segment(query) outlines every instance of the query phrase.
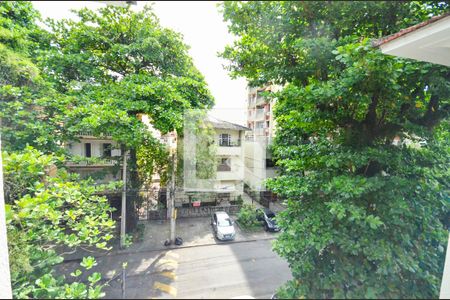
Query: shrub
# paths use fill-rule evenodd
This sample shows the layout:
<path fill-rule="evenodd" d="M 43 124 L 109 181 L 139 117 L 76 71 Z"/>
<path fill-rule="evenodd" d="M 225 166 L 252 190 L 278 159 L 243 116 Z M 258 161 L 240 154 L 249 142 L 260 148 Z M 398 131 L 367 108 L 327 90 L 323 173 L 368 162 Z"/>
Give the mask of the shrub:
<path fill-rule="evenodd" d="M 257 221 L 256 216 L 256 211 L 255 213 L 256 208 L 254 205 L 246 204 L 244 204 L 240 210 L 237 216 L 237 220 L 240 226 L 244 229 L 255 229 L 255 228 L 260 226 L 260 223 Z"/>

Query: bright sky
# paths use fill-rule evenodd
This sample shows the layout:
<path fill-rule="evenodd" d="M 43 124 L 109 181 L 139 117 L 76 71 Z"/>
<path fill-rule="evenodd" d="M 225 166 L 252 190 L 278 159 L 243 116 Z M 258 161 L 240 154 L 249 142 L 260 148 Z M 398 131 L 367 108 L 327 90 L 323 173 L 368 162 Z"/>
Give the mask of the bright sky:
<path fill-rule="evenodd" d="M 226 24 L 216 6 L 217 2 L 203 1 L 156 1 L 153 6 L 156 14 L 159 18 L 162 25 L 181 33 L 184 37 L 184 42 L 191 47 L 189 52 L 196 66 L 203 74 L 215 99 L 216 104 L 211 114 L 217 118 L 224 120 L 241 124 L 245 124 L 246 118 L 245 102 L 246 96 L 246 83 L 245 79 L 232 80 L 222 66 L 226 62 L 218 57 L 217 53 L 223 51 L 225 45 L 232 43 L 233 37 L 227 30 Z M 95 9 L 106 5 L 92 1 L 33 1 L 34 7 L 40 11 L 43 18 L 49 17 L 55 19 L 70 18 L 74 16 L 69 9 L 78 9 L 84 7 Z M 137 5 L 132 8 L 139 10 L 146 4 L 150 5 L 151 1 L 137 1 Z"/>

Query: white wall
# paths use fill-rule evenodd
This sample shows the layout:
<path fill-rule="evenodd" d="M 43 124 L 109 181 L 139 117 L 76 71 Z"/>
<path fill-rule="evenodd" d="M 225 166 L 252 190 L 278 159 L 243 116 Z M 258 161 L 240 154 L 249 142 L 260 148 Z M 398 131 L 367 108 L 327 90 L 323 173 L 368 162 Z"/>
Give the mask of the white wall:
<path fill-rule="evenodd" d="M 449 234 L 449 238 L 447 244 L 447 250 L 446 254 L 444 270 L 442 278 L 440 294 L 440 299 L 450 299 L 450 246 L 450 232 Z"/>
<path fill-rule="evenodd" d="M 237 142 L 238 139 L 240 139 L 240 135 L 238 130 L 222 129 L 215 128 L 216 136 L 217 137 L 215 137 L 218 143 L 220 136 L 220 134 L 229 134 L 231 137 L 231 142 Z"/>
<path fill-rule="evenodd" d="M 10 273 L 9 262 L 9 258 L 7 242 L 6 222 L 5 213 L 4 193 L 3 188 L 3 169 L 1 151 L 1 140 L 0 142 L 0 299 L 8 299 L 12 298 L 11 289 Z"/>
<path fill-rule="evenodd" d="M 241 139 L 241 146 L 237 147 L 230 147 L 226 146 L 222 147 L 218 146 L 217 153 L 218 160 L 223 157 L 230 158 L 231 170 L 229 171 L 217 171 L 216 176 L 217 183 L 216 181 L 215 187 L 219 189 L 232 185 L 237 192 L 241 193 L 243 189 L 244 171 L 244 163 L 243 159 L 244 155 L 244 150 L 242 144 L 243 141 Z M 216 139 L 219 140 L 220 134 L 230 134 L 232 144 L 243 137 L 242 131 L 236 130 L 224 129 L 220 129 L 215 129 L 216 133 Z"/>
<path fill-rule="evenodd" d="M 81 156 L 85 156 L 85 143 L 91 143 L 91 156 L 94 157 L 101 157 L 103 154 L 103 145 L 104 143 L 108 143 L 112 144 L 113 149 L 111 152 L 112 156 L 120 156 L 120 149 L 115 148 L 119 148 L 118 144 L 115 142 L 111 140 L 89 139 L 81 138 L 80 143 L 76 142 L 71 143 L 67 148 L 71 154 Z"/>
<path fill-rule="evenodd" d="M 267 177 L 265 165 L 266 155 L 266 143 L 263 141 L 245 141 L 243 145 L 244 151 L 244 162 L 245 166 L 244 177 L 244 182 L 253 190 L 264 190 L 264 181 Z"/>

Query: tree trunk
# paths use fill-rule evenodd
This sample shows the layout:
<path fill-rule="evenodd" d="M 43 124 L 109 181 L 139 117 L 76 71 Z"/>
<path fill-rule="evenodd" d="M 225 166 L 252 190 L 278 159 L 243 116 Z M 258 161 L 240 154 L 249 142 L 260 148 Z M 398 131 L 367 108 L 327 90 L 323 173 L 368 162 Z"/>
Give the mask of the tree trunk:
<path fill-rule="evenodd" d="M 127 215 L 126 224 L 128 233 L 132 232 L 136 229 L 138 220 L 137 209 L 139 208 L 141 201 L 139 191 L 141 187 L 141 183 L 139 179 L 137 167 L 137 162 L 136 149 L 129 149 L 130 157 L 128 162 L 129 184 L 129 190 L 127 194 Z"/>

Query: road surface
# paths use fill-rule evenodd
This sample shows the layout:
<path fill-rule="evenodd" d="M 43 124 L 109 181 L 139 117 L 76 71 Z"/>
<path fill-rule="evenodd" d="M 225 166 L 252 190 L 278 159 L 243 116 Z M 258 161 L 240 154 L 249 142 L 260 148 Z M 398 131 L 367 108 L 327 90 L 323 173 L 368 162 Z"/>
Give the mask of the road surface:
<path fill-rule="evenodd" d="M 98 271 L 111 277 L 114 269 L 118 275 L 122 261 L 128 261 L 127 276 L 125 283 L 125 298 L 229 298 L 247 296 L 258 298 L 270 298 L 276 288 L 291 278 L 290 271 L 286 262 L 271 251 L 271 240 L 261 240 L 248 242 L 232 243 L 176 249 L 165 251 L 120 255 L 98 259 Z M 122 284 L 120 280 L 116 279 L 109 283 L 109 287 L 105 289 L 107 298 L 122 298 Z"/>

